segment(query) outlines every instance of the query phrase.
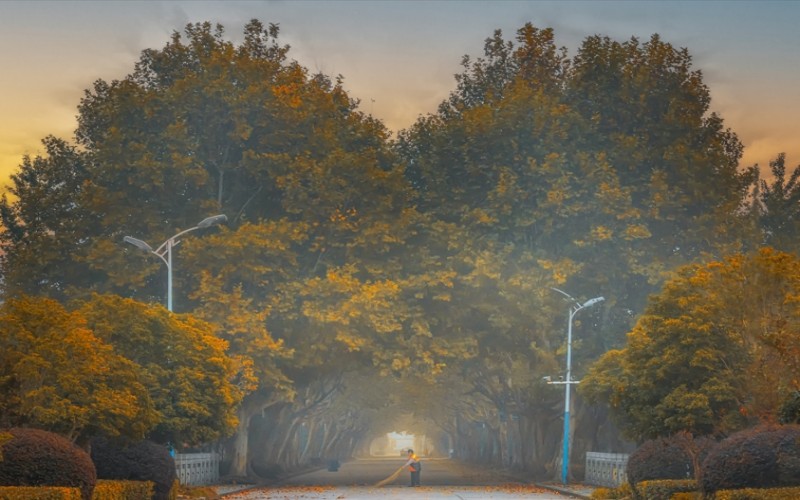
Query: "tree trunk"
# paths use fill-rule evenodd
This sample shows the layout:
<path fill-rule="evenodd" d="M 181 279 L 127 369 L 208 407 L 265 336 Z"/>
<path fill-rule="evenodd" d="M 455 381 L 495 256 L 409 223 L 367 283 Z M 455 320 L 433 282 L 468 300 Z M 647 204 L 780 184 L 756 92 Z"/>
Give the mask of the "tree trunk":
<path fill-rule="evenodd" d="M 230 475 L 239 477 L 243 477 L 247 475 L 248 452 L 248 438 L 249 424 L 253 413 L 247 409 L 243 404 L 237 412 L 239 422 L 238 423 L 234 442 L 233 459 L 231 464 Z"/>
<path fill-rule="evenodd" d="M 250 456 L 249 449 L 249 436 L 250 424 L 253 416 L 281 401 L 273 395 L 266 397 L 263 394 L 253 393 L 245 399 L 237 412 L 238 423 L 233 446 L 233 454 L 231 466 L 229 474 L 233 476 L 244 477 L 251 475 L 251 471 L 249 467 Z"/>

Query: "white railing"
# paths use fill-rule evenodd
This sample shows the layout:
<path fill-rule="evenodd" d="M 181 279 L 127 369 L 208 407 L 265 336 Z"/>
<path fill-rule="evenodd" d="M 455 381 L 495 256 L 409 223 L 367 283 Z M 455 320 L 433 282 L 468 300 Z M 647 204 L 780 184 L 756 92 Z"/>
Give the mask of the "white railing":
<path fill-rule="evenodd" d="M 219 465 L 220 459 L 218 454 L 214 453 L 202 453 L 180 454 L 176 453 L 174 457 L 177 475 L 181 485 L 194 486 L 216 484 L 219 480 Z"/>
<path fill-rule="evenodd" d="M 588 484 L 609 487 L 617 487 L 627 482 L 627 465 L 629 454 L 623 454 L 591 452 L 587 452 L 586 457 L 585 482 Z"/>

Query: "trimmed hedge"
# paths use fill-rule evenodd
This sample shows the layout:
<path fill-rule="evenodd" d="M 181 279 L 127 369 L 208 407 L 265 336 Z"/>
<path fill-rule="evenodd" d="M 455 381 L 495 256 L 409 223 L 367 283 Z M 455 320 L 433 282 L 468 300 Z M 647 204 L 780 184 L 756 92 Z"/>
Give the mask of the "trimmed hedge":
<path fill-rule="evenodd" d="M 117 480 L 150 481 L 154 484 L 153 500 L 169 500 L 176 497 L 175 485 L 177 481 L 177 474 L 174 460 L 170 455 L 166 447 L 147 441 L 126 445 L 99 438 L 92 441 L 91 457 L 95 464 L 99 478 Z"/>
<path fill-rule="evenodd" d="M 608 488 L 602 487 L 594 489 L 590 498 L 598 500 L 613 500 L 630 499 L 632 496 L 631 488 L 629 484 L 625 483 L 616 488 Z"/>
<path fill-rule="evenodd" d="M 89 500 L 96 483 L 96 471 L 91 459 L 87 453 L 62 436 L 42 430 L 29 428 L 13 428 L 3 432 L 13 435 L 12 439 L 5 441 L 2 446 L 3 459 L 0 463 L 0 486 L 47 486 L 80 488 L 81 496 L 84 500 Z"/>
<path fill-rule="evenodd" d="M 800 488 L 746 488 L 748 489 L 726 490 L 717 491 L 714 498 L 717 500 L 779 500 L 796 499 L 800 498 Z"/>
<path fill-rule="evenodd" d="M 152 498 L 154 493 L 154 484 L 150 481 L 105 480 L 98 480 L 97 484 L 95 488 L 92 500 L 139 500 Z"/>
<path fill-rule="evenodd" d="M 768 426 L 753 428 L 736 433 L 719 443 L 703 462 L 700 486 L 704 494 L 709 495 L 720 490 L 730 490 L 748 488 L 768 488 L 800 486 L 800 425 L 788 425 L 786 426 Z"/>
<path fill-rule="evenodd" d="M 18 487 L 4 486 L 0 486 L 0 500 L 81 500 L 81 489 L 72 487 L 62 487 L 24 486 Z"/>
<path fill-rule="evenodd" d="M 702 494 L 698 491 L 694 491 L 692 492 L 683 492 L 675 493 L 671 498 L 671 500 L 703 500 Z"/>
<path fill-rule="evenodd" d="M 698 485 L 696 480 L 663 480 L 645 481 L 641 482 L 636 485 L 635 494 L 636 498 L 641 498 L 649 500 L 670 500 L 676 494 L 694 492 L 698 491 Z"/>

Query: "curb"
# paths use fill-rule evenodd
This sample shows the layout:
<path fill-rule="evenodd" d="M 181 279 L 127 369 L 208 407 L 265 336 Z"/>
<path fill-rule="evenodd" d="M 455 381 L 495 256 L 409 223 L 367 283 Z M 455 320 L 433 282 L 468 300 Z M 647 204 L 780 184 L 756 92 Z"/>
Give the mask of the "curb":
<path fill-rule="evenodd" d="M 534 483 L 535 486 L 562 494 L 587 500 L 591 499 L 591 494 L 588 495 L 584 493 L 570 489 L 567 487 L 561 487 L 550 484 Z"/>

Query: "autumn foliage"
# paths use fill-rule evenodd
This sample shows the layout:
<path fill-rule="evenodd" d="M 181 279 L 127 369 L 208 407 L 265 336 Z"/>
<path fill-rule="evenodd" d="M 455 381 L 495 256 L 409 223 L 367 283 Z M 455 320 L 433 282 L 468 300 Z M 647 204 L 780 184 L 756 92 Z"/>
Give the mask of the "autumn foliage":
<path fill-rule="evenodd" d="M 797 390 L 800 373 L 798 364 L 800 312 L 797 301 L 800 290 L 800 260 L 794 255 L 765 248 L 756 253 L 732 255 L 722 260 L 683 268 L 655 295 L 631 332 L 625 349 L 610 352 L 604 355 L 581 385 L 581 392 L 592 399 L 609 401 L 618 419 L 632 438 L 652 438 L 687 431 L 697 435 L 727 434 L 760 422 L 777 421 L 782 408 Z"/>
<path fill-rule="evenodd" d="M 200 442 L 229 432 L 235 422 L 233 407 L 240 393 L 232 384 L 233 368 L 225 353 L 225 343 L 213 335 L 211 327 L 195 319 L 171 316 L 163 309 L 112 296 L 99 296 L 73 304 L 73 311 L 53 299 L 26 296 L 6 301 L 0 308 L 0 383 L 4 396 L 0 401 L 0 423 L 7 426 L 33 426 L 59 433 L 83 444 L 93 435 L 123 436 L 136 440 L 149 436 L 162 440 Z"/>
<path fill-rule="evenodd" d="M 437 109 L 394 136 L 347 92 L 343 78 L 313 73 L 290 58 L 276 25 L 250 20 L 237 44 L 227 40 L 222 25 L 189 24 L 159 48 L 146 49 L 123 80 L 95 80 L 79 102 L 75 144 L 53 137 L 44 138 L 44 155 L 24 158 L 0 207 L 0 261 L 4 304 L 0 311 L 0 425 L 50 428 L 80 443 L 99 435 L 194 444 L 236 434 L 226 444 L 232 475 L 254 474 L 252 463 L 302 464 L 316 457 L 347 456 L 368 433 L 404 424 L 413 412 L 416 431 L 449 436 L 457 453 L 477 460 L 501 462 L 545 474 L 558 450 L 561 390 L 541 380 L 564 370 L 566 302 L 551 287 L 568 290 L 579 302 L 602 294 L 604 303 L 581 313 L 574 323 L 574 377 L 583 378 L 575 404 L 576 451 L 605 442 L 607 410 L 588 410 L 585 401 L 610 406 L 620 426 L 637 442 L 686 430 L 698 435 L 729 432 L 772 417 L 800 380 L 796 263 L 790 254 L 750 252 L 768 240 L 790 248 L 794 239 L 771 236 L 793 218 L 797 177 L 753 190 L 754 168 L 739 168 L 743 145 L 710 106 L 711 93 L 687 49 L 676 48 L 656 34 L 644 41 L 589 35 L 572 56 L 556 45 L 555 30 L 526 23 L 509 38 L 498 30 L 485 41 L 481 57 L 464 57 L 452 91 Z M 164 310 L 165 262 L 123 241 L 127 234 L 157 244 L 188 229 L 174 250 L 174 312 Z M 211 214 L 226 214 L 227 224 L 197 229 L 196 222 Z M 784 174 L 782 157 L 773 172 Z"/>

